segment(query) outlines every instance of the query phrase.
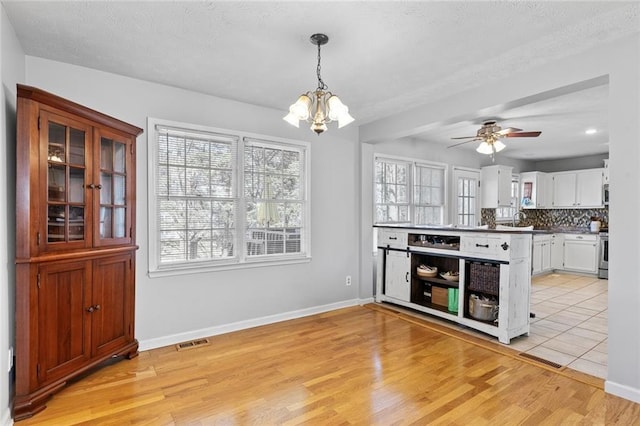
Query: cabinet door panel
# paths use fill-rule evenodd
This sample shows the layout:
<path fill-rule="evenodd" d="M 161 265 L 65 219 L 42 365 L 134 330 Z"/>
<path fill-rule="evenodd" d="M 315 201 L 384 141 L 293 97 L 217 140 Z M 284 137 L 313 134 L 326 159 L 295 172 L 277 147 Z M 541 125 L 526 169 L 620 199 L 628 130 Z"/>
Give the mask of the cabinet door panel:
<path fill-rule="evenodd" d="M 576 202 L 576 173 L 558 173 L 553 176 L 553 207 L 557 208 L 562 207 L 574 207 Z"/>
<path fill-rule="evenodd" d="M 94 144 L 97 148 L 93 163 L 100 164 L 94 174 L 94 178 L 99 184 L 100 193 L 96 203 L 96 220 L 98 224 L 94 237 L 97 246 L 103 246 L 129 244 L 133 241 L 133 226 L 132 221 L 135 197 L 135 183 L 132 176 L 133 164 L 133 141 L 130 137 L 101 129 L 96 132 Z"/>
<path fill-rule="evenodd" d="M 65 250 L 88 247 L 92 244 L 88 219 L 91 215 L 86 186 L 90 167 L 86 162 L 91 149 L 90 145 L 91 127 L 62 115 L 58 115 L 51 111 L 43 110 L 41 114 L 42 128 L 40 132 L 40 152 L 46 152 L 48 157 L 42 157 L 40 181 L 45 183 L 41 199 L 47 203 L 37 208 L 47 214 L 46 230 L 41 231 L 41 251 Z M 39 210 L 35 216 L 41 215 Z"/>
<path fill-rule="evenodd" d="M 38 310 L 39 360 L 40 368 L 39 381 L 44 382 L 61 377 L 77 369 L 89 360 L 90 354 L 90 339 L 89 335 L 91 317 L 87 310 L 91 296 L 90 291 L 90 262 L 74 262 L 42 265 L 39 269 L 40 285 L 38 293 Z"/>
<path fill-rule="evenodd" d="M 390 251 L 387 254 L 386 265 L 385 288 L 385 295 L 405 301 L 410 301 L 411 286 L 410 281 L 410 258 L 408 257 L 406 252 Z"/>
<path fill-rule="evenodd" d="M 93 356 L 98 356 L 112 351 L 133 339 L 133 295 L 132 255 L 128 254 L 96 260 L 93 266 L 94 273 L 93 294 L 92 335 Z"/>
<path fill-rule="evenodd" d="M 603 175 L 603 171 L 599 169 L 597 170 L 591 170 L 580 172 L 578 175 L 577 190 L 577 202 L 580 207 L 602 207 L 603 205 L 602 195 Z"/>
<path fill-rule="evenodd" d="M 577 241 L 565 240 L 564 247 L 564 269 L 589 273 L 597 273 L 597 244 L 593 241 Z"/>

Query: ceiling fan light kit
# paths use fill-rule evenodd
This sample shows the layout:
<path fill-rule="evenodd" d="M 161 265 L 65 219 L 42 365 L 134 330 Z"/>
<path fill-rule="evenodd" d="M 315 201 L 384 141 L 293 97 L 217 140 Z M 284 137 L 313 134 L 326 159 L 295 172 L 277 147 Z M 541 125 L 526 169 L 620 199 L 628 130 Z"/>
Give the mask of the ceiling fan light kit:
<path fill-rule="evenodd" d="M 450 148 L 475 141 L 481 141 L 480 145 L 475 149 L 479 153 L 494 156 L 494 154 L 503 150 L 507 146 L 499 139 L 514 137 L 536 137 L 540 135 L 541 131 L 529 131 L 525 132 L 518 128 L 510 127 L 503 129 L 498 125 L 496 121 L 492 120 L 483 123 L 481 127 L 477 132 L 475 136 L 461 137 L 455 137 L 451 139 L 468 139 L 463 142 L 452 145 L 447 148 Z"/>
<path fill-rule="evenodd" d="M 318 135 L 319 135 L 328 129 L 327 124 L 334 121 L 338 121 L 338 128 L 342 128 L 355 120 L 349 113 L 349 108 L 335 95 L 327 90 L 328 86 L 324 82 L 321 77 L 321 46 L 327 43 L 329 39 L 325 34 L 315 34 L 310 37 L 310 42 L 318 47 L 318 58 L 317 69 L 318 87 L 313 91 L 306 92 L 300 96 L 296 102 L 289 107 L 289 113 L 283 119 L 295 127 L 299 127 L 299 121 L 307 121 L 311 123 L 310 129 Z"/>

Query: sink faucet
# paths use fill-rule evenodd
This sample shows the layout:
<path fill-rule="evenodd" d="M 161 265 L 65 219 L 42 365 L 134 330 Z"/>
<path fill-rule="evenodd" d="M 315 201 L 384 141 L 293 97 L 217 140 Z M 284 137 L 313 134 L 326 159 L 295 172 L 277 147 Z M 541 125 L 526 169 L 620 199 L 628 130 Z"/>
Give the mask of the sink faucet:
<path fill-rule="evenodd" d="M 516 219 L 519 215 L 520 217 L 520 219 L 526 219 L 526 215 L 525 215 L 524 211 L 520 210 L 515 213 L 512 218 L 512 226 L 515 227 L 516 225 Z"/>

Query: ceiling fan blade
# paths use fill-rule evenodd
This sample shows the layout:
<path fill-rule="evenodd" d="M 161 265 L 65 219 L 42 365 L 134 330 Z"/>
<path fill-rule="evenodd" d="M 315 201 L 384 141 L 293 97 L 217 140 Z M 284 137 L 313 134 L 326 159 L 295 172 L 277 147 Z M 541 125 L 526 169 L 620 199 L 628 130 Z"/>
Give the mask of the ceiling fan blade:
<path fill-rule="evenodd" d="M 451 148 L 455 147 L 468 143 L 473 142 L 477 140 L 481 140 L 481 138 L 475 138 L 474 136 L 474 139 L 469 140 L 461 142 L 448 146 L 447 147 L 447 148 Z"/>
<path fill-rule="evenodd" d="M 503 135 L 510 134 L 508 133 L 518 132 L 522 131 L 522 129 L 511 127 L 500 130 L 500 131 L 497 132 L 498 134 Z"/>
<path fill-rule="evenodd" d="M 541 131 L 531 131 L 529 132 L 528 132 L 508 133 L 503 136 L 507 137 L 538 137 L 541 133 Z"/>
<path fill-rule="evenodd" d="M 467 137 L 456 137 L 450 138 L 455 140 L 460 139 L 466 139 L 477 138 L 477 136 L 471 136 Z"/>

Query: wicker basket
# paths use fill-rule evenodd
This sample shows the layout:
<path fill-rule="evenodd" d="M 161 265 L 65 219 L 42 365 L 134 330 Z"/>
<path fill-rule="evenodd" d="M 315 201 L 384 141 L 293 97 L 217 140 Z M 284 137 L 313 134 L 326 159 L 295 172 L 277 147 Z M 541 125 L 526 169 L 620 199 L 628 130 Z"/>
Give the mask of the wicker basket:
<path fill-rule="evenodd" d="M 470 262 L 469 275 L 469 283 L 468 288 L 471 290 L 489 294 L 492 295 L 499 295 L 500 265 L 492 263 Z"/>

